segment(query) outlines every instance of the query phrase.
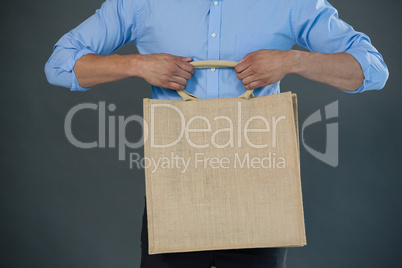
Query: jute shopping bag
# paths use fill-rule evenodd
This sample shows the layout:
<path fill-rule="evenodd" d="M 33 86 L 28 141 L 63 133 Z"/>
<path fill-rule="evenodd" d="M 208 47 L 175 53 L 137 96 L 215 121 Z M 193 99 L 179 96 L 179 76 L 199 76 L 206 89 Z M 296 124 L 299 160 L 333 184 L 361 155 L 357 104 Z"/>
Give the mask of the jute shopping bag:
<path fill-rule="evenodd" d="M 185 91 L 180 91 L 183 100 L 144 99 L 144 128 L 145 146 L 144 163 L 145 169 L 149 243 L 149 254 L 225 249 L 302 246 L 306 243 L 301 190 L 296 95 L 288 92 L 262 97 L 254 97 L 251 90 L 238 98 L 199 99 Z M 194 63 L 197 68 L 211 67 L 210 62 Z M 227 67 L 225 62 L 212 65 L 218 67 Z"/>

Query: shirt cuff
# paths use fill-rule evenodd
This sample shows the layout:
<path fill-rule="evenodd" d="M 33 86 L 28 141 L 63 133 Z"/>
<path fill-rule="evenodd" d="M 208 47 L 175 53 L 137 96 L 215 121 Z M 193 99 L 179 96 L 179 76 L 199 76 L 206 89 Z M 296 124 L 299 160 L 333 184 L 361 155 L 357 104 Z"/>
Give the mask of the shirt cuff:
<path fill-rule="evenodd" d="M 73 61 L 73 65 L 71 69 L 72 78 L 71 91 L 85 91 L 91 89 L 89 88 L 85 88 L 80 86 L 78 82 L 74 71 L 74 67 L 77 60 L 79 59 L 83 56 L 89 54 L 94 54 L 94 52 L 88 49 L 82 49 L 75 54 Z"/>
<path fill-rule="evenodd" d="M 360 93 L 366 90 L 366 85 L 368 81 L 370 68 L 371 64 L 371 59 L 367 50 L 361 47 L 354 47 L 346 51 L 348 53 L 352 55 L 359 63 L 360 64 L 363 71 L 364 76 L 364 80 L 362 85 L 359 89 L 352 91 L 345 91 L 343 92 L 350 93 Z"/>

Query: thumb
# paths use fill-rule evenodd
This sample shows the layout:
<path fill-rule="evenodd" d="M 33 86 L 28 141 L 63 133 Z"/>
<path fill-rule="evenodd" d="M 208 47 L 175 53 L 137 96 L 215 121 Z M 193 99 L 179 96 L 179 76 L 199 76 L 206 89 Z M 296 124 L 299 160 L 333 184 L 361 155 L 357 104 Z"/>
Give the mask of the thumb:
<path fill-rule="evenodd" d="M 187 62 L 191 62 L 192 60 L 192 58 L 191 57 L 187 57 L 187 58 L 182 57 L 182 60 Z"/>

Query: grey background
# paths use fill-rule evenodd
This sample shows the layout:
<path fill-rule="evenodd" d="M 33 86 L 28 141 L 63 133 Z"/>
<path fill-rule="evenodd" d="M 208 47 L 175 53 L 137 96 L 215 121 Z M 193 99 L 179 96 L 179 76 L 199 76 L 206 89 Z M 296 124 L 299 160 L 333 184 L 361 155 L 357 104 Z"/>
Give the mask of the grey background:
<path fill-rule="evenodd" d="M 98 87 L 84 93 L 52 86 L 47 83 L 43 70 L 44 65 L 51 53 L 52 47 L 61 36 L 92 14 L 102 1 L 57 0 L 21 1 L 2 1 L 0 5 L 1 49 L 0 145 L 1 209 L 0 267 L 139 267 L 140 253 L 140 229 L 144 203 L 144 170 L 130 170 L 127 161 L 118 161 L 116 149 L 79 149 L 70 144 L 65 137 L 63 126 L 65 116 L 72 107 L 81 103 L 114 103 L 118 108 L 112 115 L 142 115 L 142 98 L 150 96 L 150 87 L 141 79 L 132 79 Z M 336 169 L 314 159 L 302 146 L 301 159 L 303 193 L 308 246 L 300 248 L 289 249 L 288 267 L 399 267 L 402 260 L 399 247 L 402 239 L 401 182 L 401 114 L 399 106 L 402 100 L 399 83 L 402 59 L 400 50 L 401 0 L 334 0 L 330 2 L 340 11 L 340 17 L 360 31 L 369 35 L 373 43 L 382 54 L 390 70 L 390 77 L 384 90 L 360 94 L 346 94 L 330 87 L 294 76 L 285 77 L 281 89 L 298 93 L 300 124 L 312 113 L 330 103 L 339 99 L 339 113 L 340 163 Z M 89 110 L 75 117 L 72 130 L 81 140 L 90 141 L 97 139 L 97 113 Z M 325 150 L 325 121 L 306 130 L 306 141 L 311 147 Z M 133 124 L 127 128 L 127 135 L 134 141 L 139 137 L 139 127 Z M 119 53 L 135 53 L 134 45 L 123 48 Z M 141 149 L 129 151 L 142 153 Z"/>

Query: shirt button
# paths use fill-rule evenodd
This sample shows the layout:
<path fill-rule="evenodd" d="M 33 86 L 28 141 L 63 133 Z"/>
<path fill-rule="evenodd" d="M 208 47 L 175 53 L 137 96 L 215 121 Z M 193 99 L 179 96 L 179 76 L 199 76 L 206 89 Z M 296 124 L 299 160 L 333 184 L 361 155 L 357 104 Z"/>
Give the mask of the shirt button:
<path fill-rule="evenodd" d="M 217 6 L 219 2 L 218 1 L 214 1 L 214 5 Z"/>
<path fill-rule="evenodd" d="M 216 33 L 212 33 L 211 36 L 214 38 L 217 36 Z"/>
<path fill-rule="evenodd" d="M 211 68 L 211 71 L 214 72 L 215 72 L 215 68 Z"/>

